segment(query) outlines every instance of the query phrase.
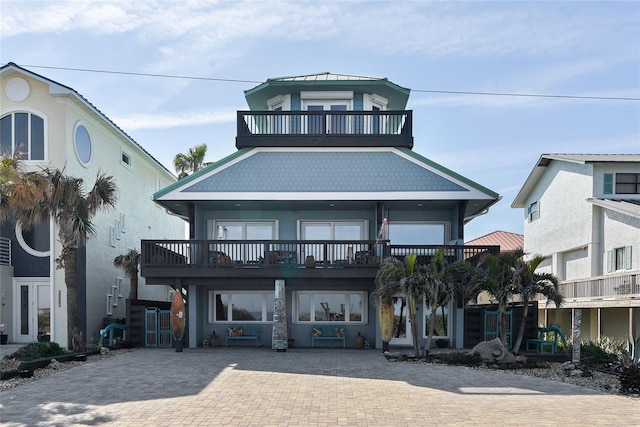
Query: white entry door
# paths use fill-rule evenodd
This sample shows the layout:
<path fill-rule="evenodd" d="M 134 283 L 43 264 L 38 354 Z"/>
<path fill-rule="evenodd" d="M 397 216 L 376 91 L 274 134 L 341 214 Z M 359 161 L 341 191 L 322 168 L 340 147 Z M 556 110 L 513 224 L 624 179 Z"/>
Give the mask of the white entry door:
<path fill-rule="evenodd" d="M 51 329 L 50 322 L 51 305 L 50 302 L 50 287 L 49 278 L 15 278 L 14 281 L 14 341 L 20 343 L 25 343 L 37 341 L 39 336 L 45 340 L 50 338 Z"/>
<path fill-rule="evenodd" d="M 409 320 L 407 300 L 406 296 L 402 295 L 398 295 L 394 297 L 394 316 L 395 322 L 393 336 L 390 342 L 390 345 L 405 346 L 412 345 L 412 339 L 411 328 Z"/>

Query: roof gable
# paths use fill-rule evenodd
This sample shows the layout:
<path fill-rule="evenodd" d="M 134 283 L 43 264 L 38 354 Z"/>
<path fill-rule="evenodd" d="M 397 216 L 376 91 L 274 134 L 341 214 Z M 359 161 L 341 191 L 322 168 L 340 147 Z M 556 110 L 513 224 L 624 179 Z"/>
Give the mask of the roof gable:
<path fill-rule="evenodd" d="M 175 175 L 157 160 L 130 136 L 101 111 L 74 89 L 31 71 L 21 67 L 13 62 L 10 62 L 0 68 L 0 78 L 7 79 L 15 75 L 22 74 L 39 81 L 49 86 L 49 92 L 53 95 L 68 95 L 74 97 L 102 119 L 116 131 L 129 141 L 147 157 L 165 171 L 167 175 L 175 179 Z"/>
<path fill-rule="evenodd" d="M 522 208 L 526 207 L 526 202 L 529 196 L 546 171 L 549 164 L 553 161 L 582 164 L 615 163 L 636 163 L 640 164 L 640 154 L 542 154 L 522 186 L 511 205 L 512 208 Z"/>

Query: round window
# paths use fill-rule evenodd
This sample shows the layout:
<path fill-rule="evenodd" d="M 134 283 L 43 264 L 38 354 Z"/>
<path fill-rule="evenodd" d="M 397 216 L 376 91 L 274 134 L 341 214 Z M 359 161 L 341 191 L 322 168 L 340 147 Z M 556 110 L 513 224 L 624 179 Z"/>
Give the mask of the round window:
<path fill-rule="evenodd" d="M 19 223 L 16 224 L 16 230 L 15 228 L 16 237 L 21 247 L 28 253 L 39 257 L 48 256 L 50 251 L 50 243 L 49 245 L 50 232 L 49 221 L 45 221 L 40 223 L 29 229 L 25 228 Z"/>
<path fill-rule="evenodd" d="M 91 140 L 88 131 L 84 125 L 77 125 L 75 132 L 75 147 L 78 158 L 82 164 L 88 164 L 91 159 L 92 151 Z"/>

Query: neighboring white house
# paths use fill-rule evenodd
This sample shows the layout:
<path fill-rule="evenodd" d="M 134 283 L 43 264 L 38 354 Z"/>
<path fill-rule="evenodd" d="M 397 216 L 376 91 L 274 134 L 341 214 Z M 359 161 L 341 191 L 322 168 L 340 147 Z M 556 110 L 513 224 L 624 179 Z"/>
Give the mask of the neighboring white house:
<path fill-rule="evenodd" d="M 565 303 L 559 308 L 540 305 L 539 319 L 547 324 L 558 325 L 567 333 L 572 329 L 575 311 L 581 309 L 581 334 L 583 339 L 596 339 L 604 336 L 620 340 L 640 334 L 640 155 L 604 154 L 542 154 L 511 206 L 524 209 L 524 248 L 528 256 L 541 255 L 546 258 L 541 270 L 555 274 L 561 282 L 560 290 L 565 297 Z"/>
<path fill-rule="evenodd" d="M 10 63 L 0 68 L 0 150 L 4 155 L 20 151 L 28 171 L 46 168 L 63 170 L 66 175 L 82 178 L 90 190 L 99 170 L 114 177 L 119 191 L 119 198 L 115 209 L 107 213 L 99 213 L 94 220 L 97 233 L 79 253 L 78 278 L 80 322 L 88 341 L 97 337 L 105 316 L 125 317 L 125 301 L 129 292 L 129 280 L 120 269 L 113 266 L 113 259 L 131 248 L 140 249 L 140 240 L 151 238 L 184 238 L 185 223 L 182 219 L 169 215 L 151 200 L 153 193 L 177 181 L 173 175 L 121 129 L 75 90 Z M 55 261 L 61 250 L 54 224 L 43 224 L 32 231 L 23 231 L 19 225 L 5 223 L 0 225 L 0 280 L 1 296 L 0 323 L 5 323 L 10 342 L 31 342 L 43 336 L 67 347 L 67 313 L 64 271 L 55 268 Z M 141 278 L 139 289 L 139 299 L 166 301 L 168 297 L 166 288 L 145 286 Z"/>

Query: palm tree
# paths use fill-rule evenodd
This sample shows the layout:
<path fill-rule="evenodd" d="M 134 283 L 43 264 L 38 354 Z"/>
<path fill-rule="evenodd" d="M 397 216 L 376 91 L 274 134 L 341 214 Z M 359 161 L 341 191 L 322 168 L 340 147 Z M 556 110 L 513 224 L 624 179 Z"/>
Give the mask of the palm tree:
<path fill-rule="evenodd" d="M 86 193 L 83 179 L 64 175 L 63 171 L 46 169 L 40 172 L 23 173 L 19 163 L 14 162 L 12 167 L 6 166 L 15 176 L 16 187 L 7 186 L 2 190 L 3 194 L 7 189 L 6 203 L 9 207 L 14 219 L 29 228 L 53 217 L 58 227 L 58 240 L 62 247 L 61 255 L 56 259 L 57 268 L 64 269 L 65 283 L 67 290 L 67 320 L 69 348 L 73 351 L 79 351 L 83 345 L 83 340 L 80 335 L 79 324 L 77 279 L 77 249 L 97 232 L 92 220 L 99 211 L 107 211 L 114 207 L 117 197 L 117 188 L 112 177 L 99 171 L 92 190 Z M 34 186 L 33 192 L 37 197 L 28 200 L 22 197 L 23 191 L 21 184 L 26 182 Z M 10 162 L 3 157 L 2 162 Z M 7 175 L 2 179 L 6 181 Z"/>
<path fill-rule="evenodd" d="M 135 249 L 131 249 L 128 253 L 115 257 L 113 261 L 114 266 L 120 268 L 124 271 L 126 276 L 130 278 L 130 286 L 129 299 L 134 300 L 138 300 L 138 268 L 140 257 L 140 253 Z"/>
<path fill-rule="evenodd" d="M 537 295 L 544 295 L 548 301 L 553 301 L 557 307 L 563 303 L 563 297 L 558 290 L 558 281 L 557 277 L 550 273 L 536 273 L 536 270 L 545 259 L 541 256 L 536 256 L 528 261 L 522 259 L 517 263 L 515 278 L 515 294 L 519 295 L 524 305 L 523 310 L 523 316 L 519 328 L 517 337 L 513 347 L 513 352 L 517 353 L 522 343 L 528 311 L 528 303 L 534 299 Z"/>
<path fill-rule="evenodd" d="M 419 357 L 421 353 L 418 336 L 417 319 L 417 303 L 422 296 L 427 290 L 427 272 L 425 266 L 416 266 L 417 254 L 408 254 L 403 261 L 393 257 L 389 257 L 384 259 L 377 273 L 375 281 L 376 287 L 372 295 L 374 304 L 383 309 L 393 311 L 393 297 L 399 293 L 403 293 L 407 299 L 407 311 L 410 318 L 413 345 L 416 356 Z"/>
<path fill-rule="evenodd" d="M 207 149 L 207 144 L 201 144 L 190 148 L 186 154 L 182 153 L 177 154 L 174 159 L 174 166 L 177 173 L 178 171 L 178 179 L 181 179 L 196 171 L 200 170 L 203 166 L 207 166 L 209 163 L 204 163 L 204 159 Z"/>
<path fill-rule="evenodd" d="M 482 259 L 478 265 L 474 279 L 473 279 L 480 288 L 488 293 L 493 301 L 498 304 L 498 316 L 499 336 L 503 343 L 507 343 L 507 328 L 506 319 L 504 315 L 509 303 L 516 292 L 515 287 L 515 279 L 518 262 L 523 255 L 522 248 L 515 251 L 501 253 L 498 255 L 487 255 Z"/>
<path fill-rule="evenodd" d="M 14 218 L 14 210 L 21 206 L 34 206 L 42 196 L 44 184 L 44 178 L 41 174 L 25 172 L 23 170 L 23 164 L 18 154 L 11 156 L 0 156 L 0 223 Z"/>

